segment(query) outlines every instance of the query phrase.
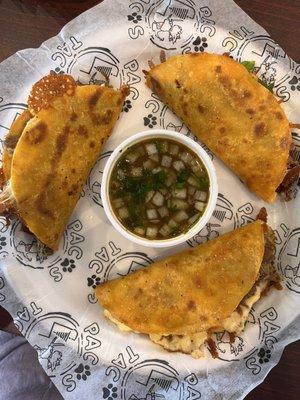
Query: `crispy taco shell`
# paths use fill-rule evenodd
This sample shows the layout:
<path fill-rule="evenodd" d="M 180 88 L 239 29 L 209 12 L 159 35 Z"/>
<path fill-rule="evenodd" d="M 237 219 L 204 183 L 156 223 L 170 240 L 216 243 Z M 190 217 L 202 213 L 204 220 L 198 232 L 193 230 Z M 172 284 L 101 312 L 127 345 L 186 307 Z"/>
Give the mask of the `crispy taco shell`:
<path fill-rule="evenodd" d="M 175 113 L 188 127 L 198 137 L 229 167 L 242 179 L 249 188 L 265 201 L 274 202 L 276 195 L 276 190 L 283 180 L 286 172 L 290 146 L 292 138 L 289 122 L 282 108 L 272 93 L 258 82 L 257 78 L 246 70 L 244 66 L 227 56 L 205 53 L 194 53 L 170 57 L 167 61 L 152 67 L 146 76 L 146 83 Z"/>
<path fill-rule="evenodd" d="M 251 289 L 258 278 L 264 254 L 265 241 L 264 236 L 264 223 L 259 220 L 197 247 L 166 258 L 120 279 L 115 279 L 98 286 L 96 290 L 96 295 L 104 309 L 108 311 L 113 318 L 136 332 L 151 334 L 169 335 L 174 334 L 179 335 L 192 334 L 222 327 L 222 322 L 234 312 L 244 297 Z"/>
<path fill-rule="evenodd" d="M 35 85 L 28 102 L 29 110 L 22 113 L 12 126 L 6 140 L 3 162 L 3 168 L 17 212 L 29 230 L 43 243 L 54 250 L 58 247 L 59 241 L 72 212 L 77 202 L 88 175 L 100 152 L 103 145 L 109 136 L 120 114 L 124 100 L 128 92 L 128 87 L 123 87 L 118 90 L 104 86 L 77 86 L 72 77 L 68 76 L 49 76 L 44 78 Z"/>

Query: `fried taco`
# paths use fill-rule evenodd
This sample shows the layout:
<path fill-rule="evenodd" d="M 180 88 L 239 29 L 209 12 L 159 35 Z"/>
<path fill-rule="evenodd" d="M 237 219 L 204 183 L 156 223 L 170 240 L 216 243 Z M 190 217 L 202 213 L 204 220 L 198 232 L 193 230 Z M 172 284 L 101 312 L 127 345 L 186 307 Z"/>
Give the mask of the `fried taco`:
<path fill-rule="evenodd" d="M 273 232 L 263 220 L 258 220 L 199 246 L 168 257 L 124 277 L 101 284 L 95 289 L 96 295 L 104 310 L 104 314 L 122 330 L 150 335 L 149 339 L 170 351 L 178 351 L 189 354 L 196 358 L 202 356 L 203 344 L 212 340 L 210 336 L 214 333 L 226 331 L 234 335 L 242 331 L 252 306 L 277 278 L 273 271 L 275 249 Z"/>
<path fill-rule="evenodd" d="M 14 214 L 20 218 L 28 230 L 35 235 L 38 240 L 51 249 L 56 250 L 70 216 L 78 200 L 84 184 L 92 167 L 97 159 L 103 145 L 111 133 L 120 114 L 125 97 L 129 92 L 129 88 L 124 86 L 117 90 L 107 86 L 85 85 L 79 86 L 71 76 L 65 75 L 50 75 L 43 78 L 34 85 L 28 100 L 28 110 L 24 111 L 14 122 L 4 141 L 3 165 L 4 181 L 4 187 L 0 197 L 0 210 L 3 216 Z"/>
<path fill-rule="evenodd" d="M 251 73 L 240 63 L 225 55 L 221 55 L 205 53 L 193 53 L 182 55 L 174 56 L 156 66 L 151 62 L 149 71 L 144 71 L 146 75 L 146 83 L 152 91 L 160 97 L 201 141 L 205 143 L 251 190 L 264 200 L 272 203 L 276 197 L 276 192 L 281 191 L 286 192 L 288 187 L 298 178 L 300 167 L 289 163 L 289 153 L 292 140 L 290 125 L 284 111 L 276 97 L 265 87 L 261 84 L 255 74 Z"/>

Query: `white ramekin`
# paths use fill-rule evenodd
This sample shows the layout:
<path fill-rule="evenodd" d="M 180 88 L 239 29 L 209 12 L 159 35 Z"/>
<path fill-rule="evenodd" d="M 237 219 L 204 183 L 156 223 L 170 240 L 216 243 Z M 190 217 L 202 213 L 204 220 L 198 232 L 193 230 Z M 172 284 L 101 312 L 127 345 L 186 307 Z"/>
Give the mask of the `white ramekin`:
<path fill-rule="evenodd" d="M 174 246 L 186 241 L 196 234 L 206 225 L 214 210 L 217 201 L 218 191 L 217 179 L 214 167 L 210 158 L 204 149 L 196 142 L 190 138 L 182 134 L 172 131 L 161 129 L 154 129 L 145 131 L 135 134 L 121 143 L 113 152 L 106 163 L 103 173 L 101 188 L 101 196 L 104 209 L 109 220 L 116 230 L 126 238 L 138 244 L 149 247 L 154 247 L 158 248 Z M 207 170 L 210 182 L 209 199 L 204 213 L 197 223 L 191 227 L 188 231 L 174 238 L 162 240 L 155 240 L 144 238 L 134 234 L 124 227 L 114 214 L 109 198 L 109 184 L 110 178 L 113 168 L 123 152 L 127 150 L 131 146 L 147 139 L 153 138 L 167 138 L 183 144 L 192 150 L 200 158 Z"/>

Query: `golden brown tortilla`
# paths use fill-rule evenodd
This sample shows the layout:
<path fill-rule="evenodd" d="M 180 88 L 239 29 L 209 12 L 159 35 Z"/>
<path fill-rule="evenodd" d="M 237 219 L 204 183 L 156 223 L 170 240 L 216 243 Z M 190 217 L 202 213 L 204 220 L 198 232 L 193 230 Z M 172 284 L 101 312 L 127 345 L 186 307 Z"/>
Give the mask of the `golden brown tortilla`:
<path fill-rule="evenodd" d="M 238 175 L 246 184 L 249 188 L 264 200 L 270 202 L 274 201 L 276 196 L 276 190 L 283 180 L 286 171 L 291 139 L 291 132 L 288 119 L 274 95 L 258 82 L 256 77 L 247 71 L 245 67 L 239 63 L 224 55 L 204 53 L 194 53 L 171 57 L 166 61 L 157 66 L 153 66 L 147 74 L 146 83 L 184 122 L 193 133 L 198 137 Z"/>
<path fill-rule="evenodd" d="M 17 124 L 17 128 L 13 126 L 9 134 L 12 138 L 20 135 L 12 154 L 8 157 L 8 148 L 4 162 L 5 175 L 10 179 L 10 187 L 18 214 L 32 233 L 42 242 L 52 249 L 57 249 L 61 235 L 76 204 L 89 173 L 99 154 L 104 143 L 111 133 L 121 111 L 124 100 L 129 91 L 126 86 L 118 90 L 104 86 L 77 86 L 72 76 L 49 76 L 44 78 L 34 86 L 34 92 L 30 95 L 28 103 L 30 108 L 26 115 L 22 114 Z"/>
<path fill-rule="evenodd" d="M 230 317 L 258 279 L 265 249 L 264 222 L 258 220 L 250 224 L 197 247 L 166 258 L 127 276 L 104 283 L 96 288 L 96 295 L 103 308 L 111 315 L 112 319 L 121 323 L 137 332 L 150 334 L 167 335 L 188 335 L 221 329 L 226 318 Z"/>
<path fill-rule="evenodd" d="M 9 131 L 5 138 L 2 158 L 3 170 L 6 180 L 9 180 L 11 171 L 11 164 L 14 150 L 21 135 L 27 123 L 32 117 L 32 116 L 29 110 L 25 110 L 17 117 L 11 126 Z"/>

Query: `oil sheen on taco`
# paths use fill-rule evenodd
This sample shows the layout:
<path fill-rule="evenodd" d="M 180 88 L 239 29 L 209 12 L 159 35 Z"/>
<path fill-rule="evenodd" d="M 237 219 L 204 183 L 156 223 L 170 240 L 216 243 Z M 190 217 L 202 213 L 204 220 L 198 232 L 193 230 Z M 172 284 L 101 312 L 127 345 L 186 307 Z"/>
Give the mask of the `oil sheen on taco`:
<path fill-rule="evenodd" d="M 273 231 L 261 219 L 235 230 L 197 247 L 168 257 L 124 277 L 103 283 L 94 290 L 107 318 L 114 322 L 121 330 L 147 334 L 152 341 L 171 351 L 178 351 L 189 354 L 196 358 L 201 357 L 204 342 L 210 343 L 212 333 L 226 331 L 233 335 L 242 331 L 252 306 L 276 279 L 273 270 L 275 248 Z"/>
<path fill-rule="evenodd" d="M 202 140 L 250 189 L 265 201 L 272 202 L 276 199 L 276 191 L 286 191 L 286 184 L 285 179 L 290 182 L 293 175 L 296 180 L 299 173 L 299 166 L 295 167 L 293 171 L 289 172 L 289 152 L 292 139 L 289 121 L 275 96 L 259 82 L 257 77 L 248 71 L 243 65 L 227 56 L 207 53 L 192 53 L 183 55 L 173 56 L 156 66 L 151 64 L 151 69 L 146 72 L 146 83 L 174 112 L 198 138 Z"/>
<path fill-rule="evenodd" d="M 56 250 L 70 216 L 78 200 L 84 184 L 92 167 L 97 159 L 103 145 L 111 133 L 121 111 L 124 100 L 129 91 L 128 87 L 124 86 L 117 90 L 107 86 L 98 86 L 94 85 L 78 86 L 72 77 L 67 75 L 50 75 L 43 78 L 34 85 L 28 100 L 28 110 L 24 111 L 15 121 L 5 139 L 3 158 L 4 187 L 0 197 L 0 211 L 2 215 L 16 215 L 21 219 L 28 230 L 35 235 L 38 240 L 51 249 Z"/>

